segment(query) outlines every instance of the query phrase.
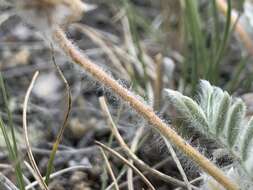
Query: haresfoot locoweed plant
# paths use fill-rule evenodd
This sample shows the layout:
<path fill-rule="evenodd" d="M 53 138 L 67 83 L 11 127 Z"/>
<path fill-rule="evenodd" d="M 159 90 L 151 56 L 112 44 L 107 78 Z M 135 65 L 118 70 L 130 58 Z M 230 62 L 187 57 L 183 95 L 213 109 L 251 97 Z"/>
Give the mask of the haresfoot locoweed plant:
<path fill-rule="evenodd" d="M 35 27 L 40 30 L 40 32 L 48 34 L 47 39 L 51 37 L 54 44 L 55 44 L 76 64 L 86 71 L 93 77 L 106 87 L 125 101 L 151 124 L 151 126 L 190 158 L 196 162 L 203 170 L 209 174 L 222 185 L 227 189 L 232 190 L 238 190 L 239 186 L 231 180 L 217 167 L 208 159 L 201 154 L 190 145 L 156 114 L 152 108 L 141 101 L 130 91 L 122 86 L 113 78 L 105 72 L 99 66 L 82 54 L 78 48 L 69 40 L 62 29 L 65 24 L 65 20 L 57 19 L 54 18 L 62 18 L 60 12 L 56 12 L 57 8 L 64 6 L 67 8 L 66 15 L 67 15 L 66 19 L 72 18 L 72 15 L 76 15 L 76 10 L 72 8 L 74 2 L 80 5 L 83 1 L 77 0 L 73 1 L 69 0 L 42 0 L 37 4 L 42 4 L 46 6 L 39 6 L 31 0 L 21 0 L 17 1 L 23 5 L 19 7 L 16 0 L 14 4 L 15 10 L 20 10 L 24 14 L 20 14 L 21 18 Z M 209 131 L 209 123 L 206 117 L 205 111 L 196 103 L 189 98 L 185 98 L 182 95 L 177 97 L 177 101 L 180 103 L 183 101 L 179 97 L 183 97 L 184 100 L 181 106 L 187 113 L 186 118 L 190 118 L 189 121 L 196 121 L 191 124 L 200 122 L 199 127 L 202 125 Z M 213 132 L 216 128 L 214 124 L 213 125 L 211 134 L 219 135 L 217 130 L 214 134 Z M 35 15 L 32 22 L 26 18 L 30 17 L 30 13 Z M 217 122 L 222 124 L 222 120 L 217 117 Z M 246 149 L 251 145 L 244 144 Z M 232 151 L 234 146 L 229 145 Z M 245 163 L 247 163 L 247 153 L 246 155 Z M 221 89 L 218 94 L 218 95 L 222 94 Z M 250 136 L 244 135 L 246 137 L 250 139 Z M 232 102 L 229 98 L 229 105 Z M 38 6 L 40 10 L 38 13 Z M 210 105 L 210 109 L 212 105 Z"/>
<path fill-rule="evenodd" d="M 248 122 L 245 116 L 246 116 L 246 107 L 244 102 L 239 98 L 233 98 L 225 91 L 215 86 L 211 86 L 208 81 L 202 80 L 200 83 L 200 91 L 196 101 L 188 97 L 183 95 L 177 91 L 166 89 L 166 94 L 170 102 L 176 110 L 178 114 L 178 118 L 188 125 L 187 127 L 193 127 L 210 138 L 214 140 L 230 152 L 235 159 L 234 164 L 230 167 L 234 169 L 234 176 L 243 176 L 243 179 L 247 175 L 249 179 L 253 179 L 253 117 Z M 230 174 L 231 170 L 229 170 Z M 244 173 L 243 175 L 242 169 Z"/>

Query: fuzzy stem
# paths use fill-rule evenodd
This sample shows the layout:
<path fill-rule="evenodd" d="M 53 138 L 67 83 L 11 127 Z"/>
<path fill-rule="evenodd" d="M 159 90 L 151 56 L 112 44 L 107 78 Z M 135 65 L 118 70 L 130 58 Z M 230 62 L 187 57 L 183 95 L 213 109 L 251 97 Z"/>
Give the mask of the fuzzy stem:
<path fill-rule="evenodd" d="M 223 172 L 195 149 L 185 141 L 170 127 L 157 116 L 151 108 L 143 103 L 139 100 L 129 91 L 123 87 L 105 72 L 98 66 L 80 53 L 77 48 L 73 45 L 71 41 L 67 39 L 67 38 L 62 30 L 58 28 L 53 35 L 56 42 L 67 55 L 71 58 L 73 62 L 79 65 L 89 73 L 95 78 L 107 87 L 111 89 L 115 94 L 119 95 L 122 99 L 130 104 L 132 108 L 133 108 L 148 121 L 151 123 L 154 128 L 158 131 L 172 143 L 176 145 L 179 149 L 193 160 L 205 171 L 208 173 L 228 190 L 238 190 L 239 188 L 237 184 L 236 184 L 227 177 L 225 175 Z"/>

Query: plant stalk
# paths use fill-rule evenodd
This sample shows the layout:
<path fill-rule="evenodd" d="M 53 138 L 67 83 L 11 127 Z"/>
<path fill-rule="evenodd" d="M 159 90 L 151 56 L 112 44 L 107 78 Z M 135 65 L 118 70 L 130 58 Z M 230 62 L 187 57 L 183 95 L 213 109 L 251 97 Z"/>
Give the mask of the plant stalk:
<path fill-rule="evenodd" d="M 71 58 L 73 62 L 79 65 L 95 78 L 107 87 L 111 89 L 114 93 L 118 95 L 125 101 L 129 103 L 132 108 L 133 108 L 148 121 L 152 124 L 152 126 L 164 136 L 172 143 L 176 145 L 179 149 L 193 160 L 206 172 L 209 174 L 227 189 L 230 190 L 239 190 L 239 186 L 232 181 L 216 166 L 179 136 L 175 131 L 158 117 L 154 112 L 151 107 L 146 105 L 136 98 L 132 92 L 123 87 L 105 72 L 98 66 L 83 55 L 79 51 L 66 36 L 63 31 L 59 27 L 54 31 L 53 36 L 56 42 L 67 55 Z"/>

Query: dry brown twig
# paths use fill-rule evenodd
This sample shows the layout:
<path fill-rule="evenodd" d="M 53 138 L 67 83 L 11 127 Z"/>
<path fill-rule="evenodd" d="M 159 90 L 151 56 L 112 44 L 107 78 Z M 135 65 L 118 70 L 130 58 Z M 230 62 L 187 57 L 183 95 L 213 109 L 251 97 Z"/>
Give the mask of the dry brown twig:
<path fill-rule="evenodd" d="M 49 190 L 45 182 L 44 181 L 42 176 L 39 170 L 33 155 L 30 143 L 29 141 L 27 123 L 27 108 L 30 95 L 35 82 L 39 74 L 38 70 L 34 75 L 27 91 L 25 97 L 23 108 L 23 130 L 25 138 L 25 142 L 28 156 L 33 170 L 34 170 L 34 174 L 33 172 L 35 178 L 39 183 L 40 186 L 42 190 Z"/>

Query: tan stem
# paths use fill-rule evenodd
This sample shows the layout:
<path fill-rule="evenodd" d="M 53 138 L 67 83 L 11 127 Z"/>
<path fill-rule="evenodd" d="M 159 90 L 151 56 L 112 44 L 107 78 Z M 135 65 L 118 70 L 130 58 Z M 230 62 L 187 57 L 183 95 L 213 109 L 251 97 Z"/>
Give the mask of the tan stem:
<path fill-rule="evenodd" d="M 103 149 L 101 147 L 100 150 L 105 161 L 105 163 L 107 167 L 109 173 L 114 183 L 114 186 L 116 190 L 120 190 L 118 185 L 117 180 L 115 176 L 109 161 Z"/>
<path fill-rule="evenodd" d="M 117 152 L 114 150 L 103 144 L 99 142 L 95 141 L 96 144 L 100 147 L 104 149 L 110 153 L 115 156 L 125 164 L 135 171 L 142 179 L 145 184 L 146 184 L 148 188 L 149 187 L 148 189 L 153 190 L 155 190 L 154 186 L 150 183 L 148 179 L 142 174 L 142 172 L 126 159 Z"/>
<path fill-rule="evenodd" d="M 133 108 L 148 121 L 151 123 L 154 128 L 158 131 L 172 143 L 176 145 L 179 149 L 193 160 L 206 172 L 208 173 L 228 190 L 239 190 L 238 185 L 232 181 L 217 167 L 180 137 L 174 130 L 159 118 L 150 107 L 146 105 L 135 97 L 130 91 L 123 87 L 105 72 L 98 66 L 80 53 L 77 48 L 73 45 L 71 41 L 67 39 L 64 33 L 61 29 L 57 29 L 54 33 L 54 37 L 56 41 L 63 51 L 71 58 L 73 62 L 79 65 L 95 78 L 107 87 L 111 89 L 114 93 L 118 95 L 125 101 L 129 103 L 132 108 Z"/>
<path fill-rule="evenodd" d="M 25 140 L 25 142 L 27 150 L 28 157 L 30 161 L 32 168 L 33 173 L 35 178 L 39 183 L 41 189 L 44 190 L 49 190 L 46 183 L 45 183 L 37 165 L 34 157 L 32 151 L 31 146 L 28 135 L 27 117 L 27 110 L 29 98 L 33 87 L 37 78 L 39 74 L 38 70 L 34 75 L 28 89 L 27 90 L 25 97 L 23 109 L 23 128 Z"/>

